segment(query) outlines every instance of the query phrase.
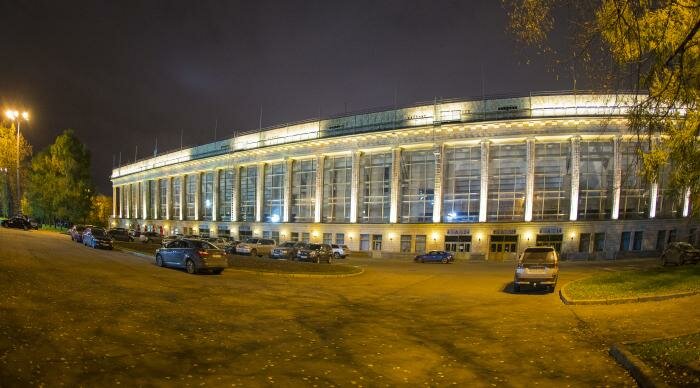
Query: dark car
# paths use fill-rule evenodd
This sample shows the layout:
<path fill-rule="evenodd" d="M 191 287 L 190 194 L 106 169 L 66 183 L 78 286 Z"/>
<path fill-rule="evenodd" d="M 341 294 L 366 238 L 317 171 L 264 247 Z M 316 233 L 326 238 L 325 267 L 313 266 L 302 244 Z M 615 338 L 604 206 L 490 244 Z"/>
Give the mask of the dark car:
<path fill-rule="evenodd" d="M 162 248 L 156 249 L 155 258 L 156 265 L 163 267 L 169 267 L 184 268 L 189 274 L 195 274 L 201 271 L 206 270 L 210 271 L 215 274 L 220 274 L 228 265 L 227 259 L 223 250 L 206 241 L 195 239 L 184 238 L 172 241 Z"/>
<path fill-rule="evenodd" d="M 149 231 L 145 231 L 147 232 L 142 232 L 138 238 L 139 241 L 143 243 L 150 243 L 161 244 L 163 239 L 161 235 L 157 232 Z"/>
<path fill-rule="evenodd" d="M 306 246 L 299 249 L 296 256 L 297 260 L 304 261 L 309 261 L 317 263 L 323 261 L 329 264 L 332 262 L 333 253 L 330 244 L 313 244 L 307 244 Z"/>
<path fill-rule="evenodd" d="M 454 262 L 454 257 L 452 253 L 443 251 L 429 251 L 427 253 L 415 256 L 414 261 L 422 263 L 427 262 L 433 262 L 450 263 Z"/>
<path fill-rule="evenodd" d="M 299 250 L 306 247 L 307 245 L 306 243 L 290 241 L 279 245 L 272 249 L 270 253 L 270 258 L 279 259 L 287 259 L 294 260 Z"/>
<path fill-rule="evenodd" d="M 105 230 L 105 229 L 98 227 L 88 227 L 83 231 L 82 241 L 84 245 L 94 248 L 100 248 L 113 249 L 113 240 Z"/>
<path fill-rule="evenodd" d="M 227 255 L 228 254 L 234 254 L 238 253 L 236 251 L 237 245 L 241 243 L 241 241 L 232 239 L 223 247 Z"/>
<path fill-rule="evenodd" d="M 31 228 L 33 228 L 32 227 L 29 221 L 22 217 L 15 217 L 8 219 L 1 222 L 2 227 L 13 228 L 22 229 L 27 230 Z"/>
<path fill-rule="evenodd" d="M 682 265 L 686 263 L 697 263 L 700 259 L 700 251 L 689 243 L 681 242 L 672 242 L 667 247 L 662 254 L 661 258 L 663 265 L 673 264 L 678 265 Z"/>
<path fill-rule="evenodd" d="M 69 232 L 71 236 L 71 240 L 77 242 L 82 242 L 83 233 L 87 226 L 83 225 L 74 225 L 69 231 Z"/>
<path fill-rule="evenodd" d="M 129 235 L 128 231 L 126 229 L 122 228 L 114 228 L 116 229 L 111 229 L 107 231 L 107 232 L 113 240 L 118 241 L 123 241 L 128 242 L 133 240 Z"/>

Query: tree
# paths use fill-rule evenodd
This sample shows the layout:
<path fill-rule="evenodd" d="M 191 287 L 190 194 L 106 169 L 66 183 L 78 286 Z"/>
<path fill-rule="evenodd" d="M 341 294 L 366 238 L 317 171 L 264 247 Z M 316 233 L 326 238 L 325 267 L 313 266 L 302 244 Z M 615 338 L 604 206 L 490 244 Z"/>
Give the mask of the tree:
<path fill-rule="evenodd" d="M 26 193 L 33 216 L 52 222 L 58 219 L 76 222 L 84 222 L 87 218 L 92 207 L 92 199 L 94 191 L 90 176 L 90 153 L 86 148 L 77 138 L 72 130 L 66 130 L 57 137 L 54 143 L 43 150 L 32 159 L 29 172 L 28 187 Z"/>
<path fill-rule="evenodd" d="M 17 132 L 14 124 L 7 126 L 0 123 L 0 215 L 10 216 L 15 211 L 19 208 L 20 202 L 16 195 L 17 191 Z M 19 138 L 20 178 L 20 185 L 23 186 L 27 176 L 26 162 L 32 151 L 31 146 L 20 132 Z"/>
<path fill-rule="evenodd" d="M 698 140 L 700 133 L 700 18 L 700 4 L 695 0 L 592 0 L 588 1 L 566 0 L 504 0 L 510 21 L 509 29 L 519 41 L 537 49 L 538 54 L 553 56 L 555 65 L 581 69 L 596 87 L 605 90 L 632 89 L 647 95 L 638 99 L 628 115 L 630 128 L 637 133 L 640 146 L 639 153 L 646 179 L 657 182 L 661 171 L 669 171 L 669 187 L 679 196 L 690 190 L 695 215 L 700 209 L 700 151 Z M 562 54 L 552 46 L 562 32 L 568 39 L 568 52 Z"/>
<path fill-rule="evenodd" d="M 92 197 L 92 207 L 88 219 L 88 223 L 95 225 L 108 226 L 108 221 L 112 211 L 112 198 L 102 194 L 98 194 Z"/>

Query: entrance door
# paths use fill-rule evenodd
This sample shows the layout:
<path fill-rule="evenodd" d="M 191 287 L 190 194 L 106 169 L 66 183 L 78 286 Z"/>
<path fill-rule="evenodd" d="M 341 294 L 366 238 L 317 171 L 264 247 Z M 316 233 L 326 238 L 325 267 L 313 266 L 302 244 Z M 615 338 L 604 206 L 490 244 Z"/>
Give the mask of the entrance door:
<path fill-rule="evenodd" d="M 497 261 L 514 260 L 517 258 L 517 247 L 518 235 L 492 235 L 490 238 L 489 260 Z"/>
<path fill-rule="evenodd" d="M 552 247 L 558 252 L 556 253 L 561 253 L 561 250 L 563 238 L 563 234 L 538 234 L 536 238 L 536 246 Z"/>

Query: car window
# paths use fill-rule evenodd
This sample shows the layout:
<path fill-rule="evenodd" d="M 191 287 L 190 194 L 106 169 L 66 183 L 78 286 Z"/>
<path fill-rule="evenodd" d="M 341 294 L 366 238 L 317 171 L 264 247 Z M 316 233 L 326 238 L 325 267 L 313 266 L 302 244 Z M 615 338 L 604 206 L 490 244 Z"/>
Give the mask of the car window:
<path fill-rule="evenodd" d="M 191 248 L 204 249 L 217 249 L 219 248 L 210 243 L 206 241 L 196 240 L 191 240 L 190 242 L 189 240 L 189 245 Z"/>
<path fill-rule="evenodd" d="M 437 251 L 431 251 L 427 254 L 432 255 L 436 255 L 440 253 Z"/>
<path fill-rule="evenodd" d="M 281 245 L 283 247 L 292 247 L 296 244 L 293 242 L 286 242 Z"/>
<path fill-rule="evenodd" d="M 332 244 L 331 246 L 332 248 L 336 248 L 336 249 L 340 247 L 336 244 Z"/>
<path fill-rule="evenodd" d="M 526 250 L 523 254 L 522 259 L 522 263 L 539 264 L 543 263 L 552 264 L 556 262 L 556 253 L 552 250 Z"/>
<path fill-rule="evenodd" d="M 174 240 L 166 245 L 167 248 L 178 248 L 179 246 L 179 242 L 178 240 Z"/>
<path fill-rule="evenodd" d="M 105 231 L 103 229 L 99 229 L 95 228 L 91 230 L 92 235 L 97 236 L 105 236 Z"/>

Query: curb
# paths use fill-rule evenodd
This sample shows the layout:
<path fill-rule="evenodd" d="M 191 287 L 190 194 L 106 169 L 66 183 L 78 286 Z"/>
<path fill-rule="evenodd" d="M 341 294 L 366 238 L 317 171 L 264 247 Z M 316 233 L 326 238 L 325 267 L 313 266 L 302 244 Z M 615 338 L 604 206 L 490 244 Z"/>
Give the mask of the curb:
<path fill-rule="evenodd" d="M 644 388 L 667 387 L 669 386 L 657 376 L 655 372 L 638 357 L 633 354 L 625 347 L 623 343 L 618 344 L 616 343 L 610 348 L 609 353 L 612 357 L 630 373 L 640 387 Z"/>
<path fill-rule="evenodd" d="M 602 299 L 580 299 L 578 300 L 571 298 L 565 290 L 568 285 L 582 279 L 578 279 L 568 283 L 559 290 L 560 300 L 566 305 L 609 305 L 620 304 L 637 303 L 655 301 L 660 301 L 691 296 L 700 294 L 700 291 L 693 291 L 669 294 L 634 297 L 624 298 Z"/>
<path fill-rule="evenodd" d="M 360 268 L 360 271 L 356 273 L 344 274 L 319 274 L 297 273 L 290 273 L 270 272 L 247 270 L 243 269 L 239 269 L 228 267 L 225 271 L 234 271 L 238 272 L 258 275 L 263 276 L 276 276 L 280 277 L 303 278 L 340 278 L 351 277 L 360 275 L 364 273 L 364 268 Z"/>
<path fill-rule="evenodd" d="M 127 249 L 119 248 L 114 249 L 119 251 L 127 253 L 143 258 L 150 259 L 154 260 L 154 257 L 140 252 Z"/>

